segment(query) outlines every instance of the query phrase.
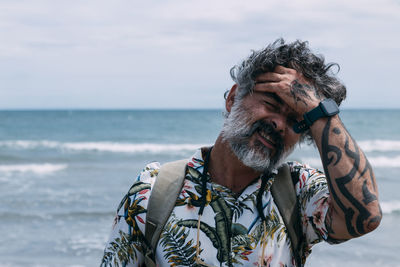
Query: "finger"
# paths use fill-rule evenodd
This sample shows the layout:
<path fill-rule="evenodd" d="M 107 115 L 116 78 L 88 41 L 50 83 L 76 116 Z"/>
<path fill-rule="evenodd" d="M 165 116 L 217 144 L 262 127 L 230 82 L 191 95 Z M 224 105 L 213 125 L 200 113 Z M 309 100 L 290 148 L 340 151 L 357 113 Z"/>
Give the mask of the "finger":
<path fill-rule="evenodd" d="M 256 79 L 256 83 L 274 82 L 278 82 L 282 80 L 282 75 L 277 73 L 272 72 L 268 72 L 263 74 L 262 74 L 257 77 Z"/>
<path fill-rule="evenodd" d="M 255 88 L 254 86 L 254 91 L 257 92 L 265 92 L 276 93 L 279 89 L 279 83 L 277 82 L 266 82 L 264 83 L 256 83 Z"/>
<path fill-rule="evenodd" d="M 274 70 L 275 73 L 281 74 L 294 73 L 292 72 L 296 70 L 292 70 L 294 69 L 284 67 L 280 65 L 278 65 Z"/>

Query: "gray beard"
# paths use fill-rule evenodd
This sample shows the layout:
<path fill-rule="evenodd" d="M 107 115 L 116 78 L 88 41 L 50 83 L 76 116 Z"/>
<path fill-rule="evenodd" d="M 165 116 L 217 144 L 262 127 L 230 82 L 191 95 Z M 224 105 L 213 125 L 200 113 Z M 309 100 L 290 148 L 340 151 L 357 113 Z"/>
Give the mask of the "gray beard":
<path fill-rule="evenodd" d="M 250 139 L 255 130 L 253 125 L 248 125 L 246 122 L 250 120 L 250 116 L 248 111 L 241 107 L 241 101 L 236 101 L 233 106 L 224 123 L 221 134 L 223 140 L 229 144 L 233 152 L 243 164 L 259 172 L 271 172 L 280 166 L 285 158 L 293 151 L 293 147 L 286 151 L 283 147 L 281 149 L 277 148 L 277 150 L 273 156 L 271 156 L 272 151 L 257 140 L 254 141 L 254 146 L 250 146 Z"/>

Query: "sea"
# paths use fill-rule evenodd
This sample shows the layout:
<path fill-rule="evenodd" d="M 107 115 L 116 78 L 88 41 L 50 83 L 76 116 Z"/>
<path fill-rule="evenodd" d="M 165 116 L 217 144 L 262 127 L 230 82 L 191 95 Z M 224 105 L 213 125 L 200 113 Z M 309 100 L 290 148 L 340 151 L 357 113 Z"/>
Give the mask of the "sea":
<path fill-rule="evenodd" d="M 223 124 L 223 114 L 220 110 L 22 110 L 0 111 L 0 266 L 40 266 L 47 267 L 68 266 L 72 267 L 99 266 L 117 206 L 143 167 L 149 162 L 158 161 L 162 163 L 191 156 L 198 147 L 213 144 Z M 357 110 L 347 109 L 340 113 L 343 122 L 364 151 L 374 169 L 379 189 L 383 219 L 378 229 L 368 235 L 337 245 L 322 243 L 315 245 L 306 266 L 400 266 L 400 149 L 400 110 Z M 288 159 L 308 163 L 315 168 L 322 168 L 316 147 L 302 143 Z"/>

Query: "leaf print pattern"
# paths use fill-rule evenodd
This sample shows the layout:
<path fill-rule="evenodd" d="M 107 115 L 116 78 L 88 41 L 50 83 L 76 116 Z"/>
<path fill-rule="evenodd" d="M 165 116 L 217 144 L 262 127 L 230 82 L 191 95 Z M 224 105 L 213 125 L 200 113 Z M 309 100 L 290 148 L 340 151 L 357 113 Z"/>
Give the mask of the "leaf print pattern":
<path fill-rule="evenodd" d="M 200 257 L 204 262 L 218 266 L 243 266 L 258 265 L 260 261 L 269 266 L 293 266 L 294 262 L 285 226 L 277 208 L 274 203 L 269 190 L 273 182 L 273 178 L 268 180 L 265 193 L 262 198 L 266 219 L 265 229 L 259 217 L 256 207 L 256 198 L 260 185 L 260 179 L 256 180 L 245 189 L 240 196 L 236 196 L 232 191 L 225 187 L 212 182 L 212 178 L 207 176 L 206 204 L 200 224 Z M 156 259 L 159 266 L 197 266 L 195 261 L 196 253 L 196 238 L 198 213 L 202 198 L 201 179 L 203 168 L 202 152 L 198 150 L 188 164 L 184 185 L 177 199 L 175 207 L 162 232 L 159 240 Z M 145 230 L 146 210 L 152 187 L 156 178 L 160 167 L 159 163 L 150 163 L 143 171 L 136 182 L 129 190 L 119 205 L 115 225 L 105 250 L 101 266 L 141 266 L 145 263 L 143 255 L 146 251 L 143 234 Z M 292 175 L 298 180 L 295 188 L 299 199 L 304 233 L 306 242 L 305 250 L 309 250 L 311 246 L 325 238 L 325 231 L 324 218 L 327 208 L 326 204 L 329 197 L 325 178 L 321 172 L 296 162 L 289 163 Z M 263 248 L 265 257 L 261 259 Z"/>
<path fill-rule="evenodd" d="M 127 234 L 122 231 L 119 231 L 120 236 L 110 243 L 109 251 L 105 252 L 101 265 L 101 267 L 115 266 L 117 267 L 122 266 L 126 266 L 126 264 L 132 261 L 136 260 L 137 256 L 135 246 L 131 241 L 131 236 Z"/>
<path fill-rule="evenodd" d="M 160 243 L 163 248 L 164 253 L 164 258 L 167 259 L 170 266 L 176 266 L 180 265 L 187 266 L 192 266 L 195 264 L 196 248 L 195 243 L 193 239 L 188 240 L 187 242 L 189 230 L 186 229 L 186 227 L 179 227 L 179 224 L 177 224 L 175 218 L 167 223 L 160 237 Z"/>

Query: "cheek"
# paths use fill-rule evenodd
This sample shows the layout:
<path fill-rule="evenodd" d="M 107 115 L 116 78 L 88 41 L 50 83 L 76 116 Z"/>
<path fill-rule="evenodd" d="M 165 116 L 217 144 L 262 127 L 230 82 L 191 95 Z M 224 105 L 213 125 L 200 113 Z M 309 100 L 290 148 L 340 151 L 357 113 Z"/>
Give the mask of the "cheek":
<path fill-rule="evenodd" d="M 289 147 L 293 147 L 294 146 L 298 143 L 300 139 L 300 135 L 295 133 L 292 130 L 292 132 L 287 135 L 286 134 L 285 142 Z"/>

